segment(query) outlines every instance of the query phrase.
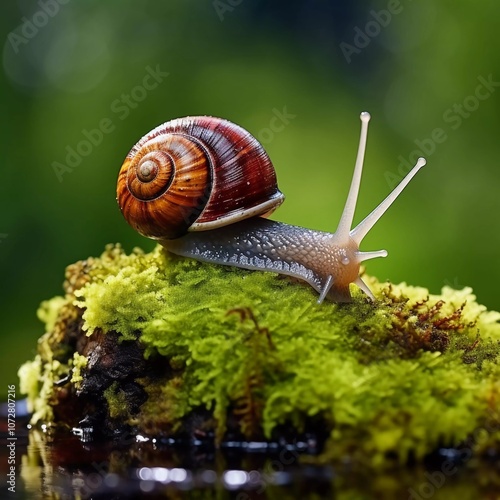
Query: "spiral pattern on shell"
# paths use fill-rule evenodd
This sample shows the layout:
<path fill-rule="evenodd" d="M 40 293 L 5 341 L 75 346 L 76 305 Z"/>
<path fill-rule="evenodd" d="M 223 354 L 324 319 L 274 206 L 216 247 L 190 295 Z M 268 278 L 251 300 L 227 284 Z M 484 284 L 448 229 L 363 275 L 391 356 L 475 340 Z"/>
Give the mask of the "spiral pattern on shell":
<path fill-rule="evenodd" d="M 188 117 L 170 121 L 154 129 L 140 140 L 128 154 L 120 170 L 117 187 L 117 200 L 125 218 L 131 226 L 144 236 L 155 239 L 174 239 L 191 231 L 211 229 L 257 215 L 267 216 L 284 201 L 284 195 L 278 190 L 275 172 L 267 153 L 253 136 L 242 128 L 226 120 L 212 117 Z"/>

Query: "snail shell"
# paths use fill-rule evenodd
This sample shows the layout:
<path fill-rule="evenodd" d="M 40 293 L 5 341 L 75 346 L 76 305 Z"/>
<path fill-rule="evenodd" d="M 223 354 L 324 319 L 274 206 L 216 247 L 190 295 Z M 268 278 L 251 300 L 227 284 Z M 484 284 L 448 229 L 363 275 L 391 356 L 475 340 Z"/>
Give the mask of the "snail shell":
<path fill-rule="evenodd" d="M 165 123 L 152 130 L 133 147 L 127 156 L 120 171 L 117 187 L 117 201 L 125 218 L 131 226 L 144 236 L 155 239 L 175 239 L 191 231 L 202 231 L 220 227 L 254 216 L 269 216 L 284 200 L 284 196 L 278 189 L 274 168 L 265 150 L 253 136 L 241 127 L 226 120 L 212 117 L 199 116 L 176 119 Z"/>

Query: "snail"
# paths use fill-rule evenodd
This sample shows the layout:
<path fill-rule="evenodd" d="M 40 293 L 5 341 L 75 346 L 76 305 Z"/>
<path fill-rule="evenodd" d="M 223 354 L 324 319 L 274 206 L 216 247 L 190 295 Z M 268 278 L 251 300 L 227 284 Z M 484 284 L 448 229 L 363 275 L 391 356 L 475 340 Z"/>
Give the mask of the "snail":
<path fill-rule="evenodd" d="M 369 259 L 388 256 L 385 250 L 365 252 L 358 250 L 361 241 L 425 163 L 425 159 L 419 158 L 413 168 L 380 205 L 351 230 L 360 183 L 367 138 L 369 112 L 360 114 L 361 133 L 353 177 L 345 206 L 335 233 L 317 231 L 266 219 L 285 200 L 278 188 L 275 170 L 265 150 L 251 134 L 236 124 L 220 118 L 199 116 L 176 119 L 158 126 L 141 139 L 128 154 L 119 173 L 117 189 L 117 202 L 127 222 L 142 235 L 156 240 L 170 252 L 203 261 L 254 270 L 269 271 L 292 276 L 308 283 L 319 293 L 318 304 L 326 298 L 336 302 L 351 302 L 350 283 L 357 284 L 372 301 L 375 297 L 359 275 L 360 264 Z"/>

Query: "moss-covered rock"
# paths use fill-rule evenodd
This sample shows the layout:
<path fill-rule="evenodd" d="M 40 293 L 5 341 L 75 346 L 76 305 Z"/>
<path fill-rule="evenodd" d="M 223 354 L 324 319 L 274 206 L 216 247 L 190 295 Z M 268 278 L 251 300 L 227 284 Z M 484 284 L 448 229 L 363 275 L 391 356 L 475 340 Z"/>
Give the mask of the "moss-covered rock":
<path fill-rule="evenodd" d="M 480 306 L 469 288 L 459 291 L 446 287 L 439 296 L 430 295 L 426 289 L 381 283 L 364 275 L 378 302 L 372 303 L 356 289 L 353 304 L 316 304 L 316 295 L 310 288 L 269 273 L 253 272 L 202 263 L 166 253 L 160 246 L 147 255 L 138 249 L 127 256 L 119 246 L 109 246 L 100 258 L 91 258 L 66 268 L 65 295 L 43 303 L 38 313 L 48 332 L 40 339 L 37 357 L 20 368 L 21 388 L 28 396 L 35 421 L 73 426 L 83 421 L 107 435 L 128 427 L 138 432 L 157 435 L 193 434 L 221 441 L 230 434 L 245 439 L 271 439 L 291 430 L 298 434 L 312 430 L 324 439 L 323 459 L 336 461 L 348 457 L 377 466 L 392 458 L 402 463 L 410 459 L 420 459 L 440 446 L 458 446 L 482 428 L 481 438 L 472 442 L 477 452 L 500 448 L 500 366 L 500 314 Z"/>

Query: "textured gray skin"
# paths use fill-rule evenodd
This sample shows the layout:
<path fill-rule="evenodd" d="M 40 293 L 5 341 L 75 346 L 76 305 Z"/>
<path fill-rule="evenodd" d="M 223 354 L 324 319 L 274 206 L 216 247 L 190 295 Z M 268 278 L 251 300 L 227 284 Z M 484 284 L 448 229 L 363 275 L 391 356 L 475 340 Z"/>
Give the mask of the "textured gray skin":
<path fill-rule="evenodd" d="M 159 241 L 163 246 L 172 253 L 193 258 L 199 260 L 248 269 L 275 272 L 292 276 L 305 281 L 321 294 L 331 275 L 334 282 L 327 297 L 337 302 L 350 302 L 349 283 L 358 278 L 359 266 L 357 255 L 357 245 L 352 241 L 338 242 L 335 234 L 312 230 L 265 219 L 260 217 L 255 217 L 214 230 L 192 232 L 178 239 Z"/>

